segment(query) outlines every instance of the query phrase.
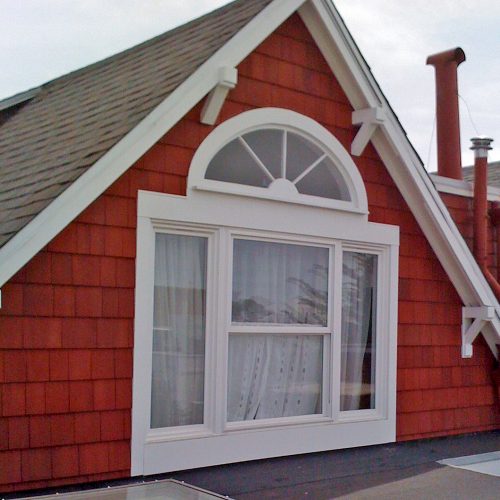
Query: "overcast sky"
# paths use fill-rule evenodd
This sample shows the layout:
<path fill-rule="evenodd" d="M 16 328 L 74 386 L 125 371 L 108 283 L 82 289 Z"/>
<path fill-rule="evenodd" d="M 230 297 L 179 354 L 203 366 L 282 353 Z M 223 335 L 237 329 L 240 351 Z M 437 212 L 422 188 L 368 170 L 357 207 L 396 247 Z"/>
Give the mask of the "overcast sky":
<path fill-rule="evenodd" d="M 432 170 L 436 169 L 435 135 L 432 140 L 434 117 L 434 70 L 424 64 L 427 55 L 457 46 L 464 48 L 468 60 L 459 67 L 459 92 L 467 104 L 461 103 L 463 164 L 472 164 L 472 153 L 468 150 L 470 137 L 479 134 L 496 138 L 490 159 L 500 160 L 500 0 L 335 0 L 336 5 L 377 79 L 425 164 Z M 125 49 L 227 3 L 227 0 L 0 0 L 0 68 L 0 98 L 12 95 Z"/>

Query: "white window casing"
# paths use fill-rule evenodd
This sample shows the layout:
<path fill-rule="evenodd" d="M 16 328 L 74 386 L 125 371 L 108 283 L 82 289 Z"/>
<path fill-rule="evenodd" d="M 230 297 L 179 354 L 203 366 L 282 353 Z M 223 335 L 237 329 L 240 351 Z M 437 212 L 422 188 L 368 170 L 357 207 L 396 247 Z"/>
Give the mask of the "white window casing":
<path fill-rule="evenodd" d="M 199 190 L 232 193 L 242 196 L 271 199 L 307 205 L 317 206 L 363 214 L 368 214 L 368 204 L 363 181 L 352 158 L 339 141 L 324 127 L 310 118 L 289 110 L 274 108 L 262 108 L 242 113 L 226 121 L 213 130 L 196 151 L 191 164 L 188 182 L 188 191 Z M 241 136 L 265 128 L 283 130 L 298 134 L 317 146 L 334 164 L 347 187 L 351 199 L 347 201 L 339 199 L 331 199 L 315 196 L 301 195 L 285 187 L 283 182 L 275 182 L 267 189 L 240 184 L 233 184 L 205 178 L 208 160 L 212 159 L 221 148 L 237 138 L 241 140 Z"/>
<path fill-rule="evenodd" d="M 240 126 L 223 124 L 214 130 L 199 148 L 192 162 L 187 197 L 139 191 L 137 239 L 132 445 L 132 475 L 149 474 L 255 459 L 389 442 L 395 439 L 396 354 L 398 257 L 399 231 L 398 227 L 368 222 L 365 190 L 358 171 L 347 153 L 330 133 L 308 118 L 285 110 L 257 110 L 263 113 L 238 115 Z M 155 237 L 158 232 L 207 238 L 204 413 L 202 424 L 152 429 L 150 424 L 153 333 Z M 269 127 L 269 116 L 274 117 L 272 124 L 299 132 L 306 137 L 316 125 L 322 130 L 316 140 L 323 150 L 335 153 L 335 163 L 349 187 L 352 203 L 351 208 L 318 204 L 305 195 L 298 195 L 288 204 L 284 198 L 237 191 L 251 187 L 220 182 L 218 187 L 205 185 L 204 170 L 217 151 L 231 140 L 248 130 Z M 253 241 L 258 251 L 261 242 L 329 249 L 327 324 L 231 323 L 232 298 L 233 244 L 235 239 Z M 273 342 L 284 336 L 322 338 L 322 376 L 320 411 L 294 416 L 227 421 L 228 345 L 230 335 L 253 342 L 266 336 Z M 376 299 L 374 360 L 374 397 L 369 409 L 340 411 L 341 378 L 342 268 L 344 251 L 376 255 Z"/>

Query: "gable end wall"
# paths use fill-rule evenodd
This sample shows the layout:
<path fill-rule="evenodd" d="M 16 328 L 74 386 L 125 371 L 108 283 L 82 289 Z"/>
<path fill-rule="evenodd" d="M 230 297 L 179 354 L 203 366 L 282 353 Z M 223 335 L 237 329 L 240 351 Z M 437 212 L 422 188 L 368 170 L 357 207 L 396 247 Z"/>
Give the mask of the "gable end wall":
<path fill-rule="evenodd" d="M 0 492 L 126 477 L 130 475 L 130 446 L 137 189 L 185 195 L 187 173 L 193 153 L 213 128 L 199 123 L 201 102 L 140 160 L 3 287 L 0 321 Z M 366 184 L 371 221 L 401 226 L 398 350 L 398 410 L 397 433 L 400 440 L 494 429 L 499 422 L 489 376 L 494 361 L 482 341 L 476 345 L 473 359 L 460 358 L 460 300 L 410 212 L 371 145 L 362 157 L 354 159 Z M 298 16 L 294 15 L 239 65 L 239 85 L 229 94 L 218 123 L 246 110 L 267 106 L 288 108 L 315 119 L 333 133 L 348 151 L 356 130 L 351 124 L 351 106 Z"/>

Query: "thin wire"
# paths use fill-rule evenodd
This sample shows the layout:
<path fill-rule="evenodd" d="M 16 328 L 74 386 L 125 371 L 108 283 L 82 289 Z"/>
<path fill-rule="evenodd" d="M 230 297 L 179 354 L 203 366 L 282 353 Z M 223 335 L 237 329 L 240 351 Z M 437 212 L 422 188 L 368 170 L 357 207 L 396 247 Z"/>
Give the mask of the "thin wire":
<path fill-rule="evenodd" d="M 475 131 L 476 135 L 478 135 L 479 137 L 480 134 L 475 124 L 473 118 L 472 120 L 472 115 L 468 104 L 466 100 L 459 94 L 458 95 L 458 96 L 462 101 L 465 105 L 467 110 L 470 121 Z"/>
<path fill-rule="evenodd" d="M 430 161 L 432 146 L 435 131 L 436 123 L 436 115 L 435 113 L 434 117 L 431 135 L 429 143 L 428 153 L 427 160 L 426 166 L 427 164 L 427 170 L 431 169 L 430 168 Z"/>

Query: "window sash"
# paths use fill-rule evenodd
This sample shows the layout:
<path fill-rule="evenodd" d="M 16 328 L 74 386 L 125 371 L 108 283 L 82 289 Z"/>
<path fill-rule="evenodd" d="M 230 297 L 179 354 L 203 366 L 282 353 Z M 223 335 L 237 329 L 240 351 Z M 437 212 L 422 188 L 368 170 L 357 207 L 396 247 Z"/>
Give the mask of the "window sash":
<path fill-rule="evenodd" d="M 172 229 L 161 227 L 160 232 L 190 234 L 209 235 L 209 263 L 207 273 L 207 298 L 212 303 L 207 308 L 207 326 L 207 330 L 206 375 L 204 425 L 150 429 L 151 438 L 156 435 L 158 439 L 185 438 L 247 428 L 262 428 L 294 425 L 309 422 L 325 421 L 329 422 L 379 418 L 380 412 L 380 390 L 376 390 L 377 399 L 374 410 L 340 411 L 340 357 L 336 357 L 340 350 L 340 341 L 339 306 L 341 294 L 340 289 L 341 283 L 337 277 L 342 276 L 342 250 L 371 253 L 382 256 L 384 249 L 370 245 L 355 245 L 351 247 L 339 241 L 322 238 L 298 237 L 291 238 L 287 235 L 271 234 L 258 231 L 245 231 L 220 228 L 209 229 L 206 233 L 202 225 L 199 230 L 184 228 L 179 229 L 176 224 Z M 228 422 L 226 418 L 227 394 L 221 394 L 222 390 L 227 391 L 227 347 L 230 335 L 251 334 L 311 335 L 323 335 L 323 376 L 322 413 L 302 416 L 294 416 L 246 421 Z M 269 325 L 253 324 L 236 325 L 231 323 L 232 273 L 232 256 L 234 238 L 253 239 L 267 241 L 285 241 L 292 244 L 324 247 L 329 249 L 329 267 L 328 288 L 329 300 L 328 325 L 324 327 L 290 324 Z M 226 328 L 224 332 L 214 325 L 225 315 Z M 223 380 L 223 388 L 214 392 L 214 387 L 220 385 Z M 224 272 L 220 273 L 221 265 L 222 261 L 226 263 Z M 380 383 L 380 377 L 376 377 L 377 387 Z M 227 302 L 224 306 L 223 295 L 227 297 Z M 215 302 L 216 296 L 220 304 L 219 308 Z M 379 267 L 382 262 L 379 258 Z M 377 366 L 381 366 L 377 360 Z"/>
<path fill-rule="evenodd" d="M 238 237 L 232 239 L 232 299 L 231 322 L 232 326 L 257 325 L 269 327 L 276 326 L 327 327 L 330 307 L 330 248 L 312 245 L 304 245 L 296 243 L 260 240 Z M 283 321 L 289 317 L 291 321 Z"/>

